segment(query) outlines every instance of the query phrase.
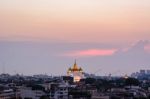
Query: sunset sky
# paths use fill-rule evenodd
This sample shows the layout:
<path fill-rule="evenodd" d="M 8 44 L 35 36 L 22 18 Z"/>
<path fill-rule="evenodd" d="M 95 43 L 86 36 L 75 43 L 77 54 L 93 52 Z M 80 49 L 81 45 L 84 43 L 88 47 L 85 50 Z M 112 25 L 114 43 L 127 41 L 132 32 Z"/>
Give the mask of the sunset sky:
<path fill-rule="evenodd" d="M 150 68 L 150 63 L 148 59 L 150 59 L 150 42 L 149 44 L 150 36 L 150 0 L 0 0 L 0 55 L 1 53 L 0 60 L 1 58 L 0 65 L 3 69 L 3 63 L 6 64 L 6 68 L 11 74 L 15 71 L 21 72 L 27 74 L 29 73 L 27 69 L 32 68 L 30 72 L 37 73 L 60 74 L 65 74 L 68 67 L 67 65 L 72 65 L 75 59 L 79 60 L 79 65 L 84 65 L 84 69 L 88 72 L 94 72 L 97 68 L 101 68 L 102 72 L 101 74 L 118 71 L 118 70 L 123 74 L 132 72 L 143 68 L 144 69 Z M 40 65 L 45 65 L 43 72 L 39 70 L 44 67 Z M 63 71 L 58 70 L 57 72 L 57 68 L 63 68 Z M 27 61 L 30 56 L 32 61 Z M 34 69 L 37 65 L 37 71 L 34 71 Z M 133 56 L 131 60 L 127 57 L 130 57 Z M 117 64 L 119 66 L 112 67 Z M 113 67 L 112 71 L 109 69 Z"/>

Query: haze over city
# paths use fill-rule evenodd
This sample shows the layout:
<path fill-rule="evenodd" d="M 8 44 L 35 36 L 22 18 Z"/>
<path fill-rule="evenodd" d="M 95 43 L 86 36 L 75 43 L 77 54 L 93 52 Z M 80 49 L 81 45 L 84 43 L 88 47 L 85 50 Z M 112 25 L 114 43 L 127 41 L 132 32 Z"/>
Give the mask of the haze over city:
<path fill-rule="evenodd" d="M 45 73 L 51 75 L 65 75 L 68 68 L 74 64 L 74 60 L 77 59 L 77 64 L 83 68 L 85 72 L 92 73 L 96 73 L 96 75 L 108 75 L 110 72 L 113 75 L 121 75 L 130 74 L 141 69 L 150 69 L 150 27 L 150 0 L 1 0 L 0 3 L 0 69 L 0 73 L 6 72 L 12 74 L 17 73 L 30 75 L 35 74 Z M 95 71 L 100 70 L 97 72 Z"/>

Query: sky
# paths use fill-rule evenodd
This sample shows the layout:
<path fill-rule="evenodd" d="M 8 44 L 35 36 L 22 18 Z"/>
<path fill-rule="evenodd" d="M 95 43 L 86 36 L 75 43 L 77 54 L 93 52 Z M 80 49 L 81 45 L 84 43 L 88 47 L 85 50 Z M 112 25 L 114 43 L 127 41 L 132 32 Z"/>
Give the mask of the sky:
<path fill-rule="evenodd" d="M 150 57 L 150 42 L 149 44 L 150 36 L 150 0 L 1 0 L 0 3 L 0 67 L 2 68 L 0 72 L 3 72 L 5 66 L 5 71 L 12 74 L 16 72 L 26 74 L 31 74 L 44 73 L 58 75 L 66 74 L 67 68 L 73 65 L 75 59 L 77 59 L 78 64 L 82 66 L 85 72 L 94 73 L 98 69 L 102 70 L 97 73 L 97 75 L 106 75 L 110 73 L 116 75 L 122 74 L 122 75 L 137 71 L 140 69 L 150 69 L 150 63 L 149 61 Z"/>

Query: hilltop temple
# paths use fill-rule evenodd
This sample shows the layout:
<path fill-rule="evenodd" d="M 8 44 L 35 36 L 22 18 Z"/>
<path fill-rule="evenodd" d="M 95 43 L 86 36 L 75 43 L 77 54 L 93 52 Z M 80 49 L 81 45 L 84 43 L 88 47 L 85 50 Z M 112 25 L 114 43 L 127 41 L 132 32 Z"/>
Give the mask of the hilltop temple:
<path fill-rule="evenodd" d="M 74 65 L 68 69 L 67 74 L 68 76 L 72 76 L 74 81 L 75 82 L 79 82 L 81 78 L 82 79 L 84 77 L 82 68 L 80 66 L 80 69 L 77 65 L 76 60 L 74 64 Z"/>

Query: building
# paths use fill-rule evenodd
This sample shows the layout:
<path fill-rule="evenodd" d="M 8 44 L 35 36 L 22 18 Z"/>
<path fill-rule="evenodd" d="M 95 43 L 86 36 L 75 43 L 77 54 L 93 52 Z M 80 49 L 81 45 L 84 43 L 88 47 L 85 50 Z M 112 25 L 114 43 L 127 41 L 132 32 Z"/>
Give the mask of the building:
<path fill-rule="evenodd" d="M 68 87 L 69 85 L 65 83 L 64 84 L 60 84 L 58 87 L 56 92 L 55 93 L 55 97 L 54 95 L 55 99 L 68 99 Z"/>
<path fill-rule="evenodd" d="M 22 99 L 41 99 L 39 98 L 45 95 L 45 92 L 41 90 L 32 90 L 32 88 L 28 87 L 21 87 L 20 90 L 20 95 Z"/>
<path fill-rule="evenodd" d="M 65 82 L 60 82 L 62 83 L 51 83 L 50 86 L 51 87 L 50 90 L 51 88 L 50 93 L 50 99 L 68 99 L 68 89 L 70 85 L 69 84 Z"/>
<path fill-rule="evenodd" d="M 150 74 L 150 70 L 147 70 L 147 74 Z"/>
<path fill-rule="evenodd" d="M 146 71 L 144 70 L 140 70 L 140 74 L 143 74 L 141 75 L 146 74 Z"/>
<path fill-rule="evenodd" d="M 75 82 L 79 82 L 81 78 L 82 79 L 84 77 L 82 68 L 80 66 L 80 69 L 77 65 L 76 60 L 73 66 L 74 67 L 70 67 L 67 72 L 68 77 L 69 76 L 72 76 L 73 78 L 74 83 Z"/>
<path fill-rule="evenodd" d="M 15 99 L 20 97 L 20 92 L 16 90 L 15 92 L 13 89 L 6 89 L 2 91 L 0 91 L 0 99 L 10 99 L 14 98 Z"/>

